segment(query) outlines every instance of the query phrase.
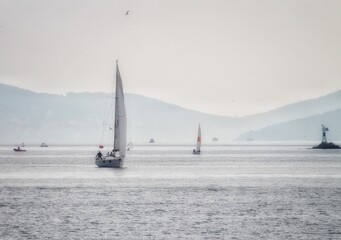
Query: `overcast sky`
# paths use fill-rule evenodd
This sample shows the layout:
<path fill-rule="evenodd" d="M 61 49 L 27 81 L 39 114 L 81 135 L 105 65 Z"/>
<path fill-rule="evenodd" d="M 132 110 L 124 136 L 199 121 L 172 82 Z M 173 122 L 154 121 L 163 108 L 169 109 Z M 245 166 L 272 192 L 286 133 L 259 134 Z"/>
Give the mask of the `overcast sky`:
<path fill-rule="evenodd" d="M 341 1 L 323 0 L 248 0 L 139 0 L 0 0 L 0 82 L 36 91 L 54 93 L 107 91 L 114 76 L 114 61 L 118 58 L 126 92 L 135 93 L 159 99 L 199 111 L 230 116 L 241 116 L 269 110 L 289 103 L 320 96 L 341 89 Z M 124 15 L 128 9 L 130 15 Z"/>

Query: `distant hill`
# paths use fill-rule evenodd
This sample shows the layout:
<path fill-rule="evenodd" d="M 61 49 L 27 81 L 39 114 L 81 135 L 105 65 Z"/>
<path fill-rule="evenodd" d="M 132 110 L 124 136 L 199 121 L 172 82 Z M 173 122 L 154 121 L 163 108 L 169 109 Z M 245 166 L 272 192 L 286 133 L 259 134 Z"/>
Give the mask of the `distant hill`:
<path fill-rule="evenodd" d="M 248 116 L 241 118 L 239 123 L 241 128 L 246 129 L 258 129 L 267 126 L 275 124 L 289 121 L 293 120 L 307 117 L 327 112 L 341 108 L 341 89 L 335 92 L 321 97 L 306 100 L 291 104 L 263 113 Z"/>
<path fill-rule="evenodd" d="M 269 126 L 256 131 L 250 131 L 240 136 L 237 140 L 248 140 L 252 139 L 258 141 L 278 141 L 295 140 L 316 141 L 321 140 L 321 124 L 326 125 L 330 130 L 327 134 L 327 141 L 341 141 L 341 108 L 336 110 L 317 115 L 274 125 Z"/>
<path fill-rule="evenodd" d="M 52 143 L 99 143 L 101 136 L 104 118 L 105 110 L 110 102 L 110 95 L 102 93 L 69 93 L 65 96 L 32 92 L 0 83 L 0 143 L 15 143 L 24 142 L 39 143 L 43 142 Z M 150 98 L 134 94 L 126 94 L 125 98 L 128 118 L 128 141 L 147 143 L 152 136 L 157 143 L 164 142 L 195 142 L 198 124 L 201 123 L 203 130 L 204 141 L 216 136 L 226 141 L 232 138 L 228 126 L 233 126 L 233 118 L 212 115 L 190 110 Z"/>
<path fill-rule="evenodd" d="M 132 93 L 125 96 L 128 119 L 128 133 L 127 140 L 140 143 L 147 143 L 152 136 L 157 143 L 167 142 L 182 143 L 190 143 L 195 142 L 198 123 L 202 125 L 203 143 L 211 142 L 212 137 L 217 137 L 220 142 L 227 142 L 251 130 L 255 130 L 269 126 L 334 110 L 340 108 L 341 98 L 341 91 L 339 91 L 322 97 L 288 105 L 268 112 L 240 118 L 234 118 L 203 113 Z M 0 84 L 0 143 L 38 143 L 45 142 L 49 143 L 92 144 L 97 144 L 101 137 L 105 111 L 110 95 L 102 93 L 69 93 L 64 96 L 52 94 L 38 93 L 3 84 Z"/>

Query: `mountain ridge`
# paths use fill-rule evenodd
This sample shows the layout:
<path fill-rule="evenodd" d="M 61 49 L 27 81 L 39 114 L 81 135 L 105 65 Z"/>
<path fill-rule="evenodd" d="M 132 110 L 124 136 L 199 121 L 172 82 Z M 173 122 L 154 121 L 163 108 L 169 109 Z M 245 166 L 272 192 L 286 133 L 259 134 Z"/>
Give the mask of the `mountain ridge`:
<path fill-rule="evenodd" d="M 328 112 L 286 122 L 268 126 L 264 128 L 254 131 L 250 131 L 243 134 L 236 139 L 239 140 L 249 140 L 251 139 L 257 141 L 286 141 L 290 140 L 301 141 L 316 141 L 321 140 L 322 133 L 321 129 L 321 125 L 323 124 L 328 127 L 329 131 L 327 134 L 328 138 L 327 139 L 331 141 L 341 141 L 341 126 L 340 122 L 341 118 L 341 109 L 337 109 Z"/>
<path fill-rule="evenodd" d="M 339 90 L 330 94 L 317 98 L 290 104 L 268 112 L 246 116 L 239 118 L 210 114 L 186 108 L 159 100 L 132 93 L 126 94 L 126 100 L 128 119 L 128 141 L 139 142 L 147 142 L 152 137 L 158 142 L 183 142 L 190 143 L 195 141 L 195 136 L 198 124 L 202 124 L 203 136 L 203 142 L 210 142 L 213 137 L 219 138 L 221 142 L 231 141 L 251 130 L 255 131 L 265 127 L 338 109 L 341 102 L 341 91 Z M 69 92 L 64 95 L 45 93 L 39 93 L 0 83 L 0 124 L 1 136 L 0 143 L 9 143 L 28 141 L 37 143 L 42 142 L 71 143 L 98 143 L 102 129 L 102 125 L 106 102 L 111 94 L 105 93 L 79 93 Z"/>

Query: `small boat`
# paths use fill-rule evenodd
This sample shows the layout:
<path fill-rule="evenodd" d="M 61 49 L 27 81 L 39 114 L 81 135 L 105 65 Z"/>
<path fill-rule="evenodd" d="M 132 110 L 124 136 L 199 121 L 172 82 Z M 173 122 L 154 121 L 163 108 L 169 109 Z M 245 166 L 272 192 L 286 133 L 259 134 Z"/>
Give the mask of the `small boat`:
<path fill-rule="evenodd" d="M 322 142 L 317 146 L 315 146 L 311 149 L 341 149 L 341 147 L 340 146 L 335 144 L 332 142 L 328 142 L 326 136 L 326 132 L 329 131 L 329 128 L 328 128 L 323 125 L 322 126 Z"/>
<path fill-rule="evenodd" d="M 13 148 L 14 151 L 19 152 L 23 152 L 27 150 L 23 149 L 19 146 L 17 148 Z"/>
<path fill-rule="evenodd" d="M 48 147 L 48 145 L 43 142 L 40 146 L 41 147 Z"/>
<path fill-rule="evenodd" d="M 201 147 L 201 128 L 199 123 L 198 131 L 197 140 L 197 144 L 195 149 L 193 149 L 193 154 L 200 155 L 201 151 L 200 149 Z"/>
<path fill-rule="evenodd" d="M 127 151 L 128 151 L 132 150 L 133 146 L 133 143 L 130 141 L 127 146 Z"/>
<path fill-rule="evenodd" d="M 216 137 L 215 137 L 211 139 L 213 140 L 211 141 L 216 142 L 220 140 Z"/>
<path fill-rule="evenodd" d="M 115 114 L 113 119 L 110 120 L 114 122 L 114 138 L 113 149 L 104 156 L 99 150 L 95 158 L 95 162 L 98 167 L 121 168 L 123 167 L 124 160 L 126 152 L 126 112 L 124 100 L 123 85 L 118 66 L 118 62 L 116 60 L 116 79 L 115 102 Z M 99 144 L 99 148 L 103 148 L 103 144 Z"/>
<path fill-rule="evenodd" d="M 152 137 L 149 142 L 150 143 L 155 143 L 155 141 Z"/>

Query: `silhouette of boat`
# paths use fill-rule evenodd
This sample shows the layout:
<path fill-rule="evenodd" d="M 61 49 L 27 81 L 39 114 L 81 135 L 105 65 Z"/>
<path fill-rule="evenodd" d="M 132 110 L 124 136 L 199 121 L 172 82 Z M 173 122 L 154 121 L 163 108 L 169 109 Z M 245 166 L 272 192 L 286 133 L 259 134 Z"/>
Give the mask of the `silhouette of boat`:
<path fill-rule="evenodd" d="M 18 148 L 13 148 L 14 151 L 19 152 L 23 152 L 27 150 L 20 148 L 20 146 L 16 147 Z"/>

